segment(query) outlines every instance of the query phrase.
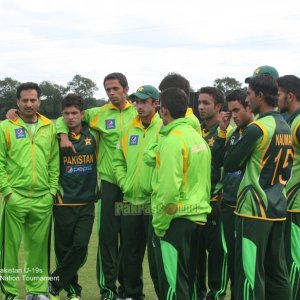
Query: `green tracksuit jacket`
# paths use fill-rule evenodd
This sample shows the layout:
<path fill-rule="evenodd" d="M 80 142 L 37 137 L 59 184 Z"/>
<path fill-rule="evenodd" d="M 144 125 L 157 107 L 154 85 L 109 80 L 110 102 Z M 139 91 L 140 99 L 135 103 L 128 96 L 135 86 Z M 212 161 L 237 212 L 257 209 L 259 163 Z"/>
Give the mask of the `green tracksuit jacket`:
<path fill-rule="evenodd" d="M 201 133 L 201 127 L 200 123 L 198 119 L 194 114 L 192 108 L 188 108 L 186 113 L 185 118 L 188 124 L 192 126 L 200 135 Z"/>
<path fill-rule="evenodd" d="M 300 108 L 288 119 L 288 123 L 291 127 L 292 135 L 292 143 L 294 151 L 294 159 L 292 168 L 291 177 L 287 184 L 287 190 L 288 212 L 300 212 Z"/>
<path fill-rule="evenodd" d="M 98 163 L 98 168 L 100 179 L 116 184 L 116 180 L 112 168 L 112 161 L 116 146 L 119 141 L 120 132 L 131 123 L 137 113 L 135 107 L 128 102 L 127 101 L 124 109 L 120 110 L 111 103 L 105 105 L 101 107 L 92 108 L 85 111 L 84 121 L 93 129 L 99 131 L 100 135 Z M 64 122 L 63 118 L 59 118 L 56 123 L 57 133 L 68 133 L 68 128 Z"/>
<path fill-rule="evenodd" d="M 158 133 L 162 126 L 162 121 L 157 113 L 156 113 L 153 118 L 149 127 L 145 129 L 141 121 L 140 117 L 137 116 L 132 123 L 122 134 L 120 139 L 120 143 L 117 148 L 113 161 L 113 165 L 115 174 L 118 184 L 121 188 L 124 194 L 124 200 L 136 205 L 150 203 L 151 193 L 152 193 L 151 180 L 154 168 L 147 165 L 145 163 L 142 159 L 143 153 L 146 146 L 156 141 Z"/>
<path fill-rule="evenodd" d="M 4 197 L 14 191 L 25 197 L 39 197 L 48 193 L 55 195 L 58 187 L 59 165 L 59 154 L 58 143 L 56 138 L 55 129 L 51 121 L 38 113 L 38 122 L 35 134 L 32 138 L 23 120 L 19 118 L 15 121 L 5 120 L 0 125 L 0 191 Z"/>
<path fill-rule="evenodd" d="M 292 137 L 290 129 L 279 113 L 275 112 L 270 112 L 262 115 L 255 121 L 248 125 L 244 131 L 242 138 L 229 148 L 224 159 L 224 166 L 225 172 L 233 172 L 245 167 L 245 171 L 238 191 L 237 207 L 235 213 L 240 216 L 266 220 L 279 221 L 285 220 L 287 207 L 285 186 L 290 176 L 293 155 L 292 144 Z"/>
<path fill-rule="evenodd" d="M 168 229 L 172 220 L 176 218 L 184 218 L 196 222 L 206 222 L 206 215 L 211 212 L 210 201 L 210 184 L 211 154 L 208 146 L 202 137 L 188 124 L 184 118 L 180 118 L 173 121 L 163 128 L 160 132 L 162 136 L 158 143 L 158 147 L 156 157 L 156 169 L 157 173 L 154 179 L 153 192 L 151 200 L 151 204 L 153 216 L 152 222 L 156 235 L 162 237 Z"/>

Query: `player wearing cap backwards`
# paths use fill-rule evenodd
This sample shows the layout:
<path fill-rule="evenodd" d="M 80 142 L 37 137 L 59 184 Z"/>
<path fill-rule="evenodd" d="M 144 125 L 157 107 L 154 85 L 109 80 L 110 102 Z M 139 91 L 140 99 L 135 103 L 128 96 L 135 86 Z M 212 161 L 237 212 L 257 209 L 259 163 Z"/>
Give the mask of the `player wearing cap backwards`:
<path fill-rule="evenodd" d="M 245 129 L 254 119 L 254 114 L 250 111 L 246 101 L 246 92 L 238 89 L 227 94 L 226 99 L 228 106 L 228 112 L 221 112 L 219 120 L 220 133 L 216 139 L 214 146 L 214 150 L 213 163 L 216 167 L 223 166 L 223 162 L 226 149 L 228 149 L 237 141 L 241 138 Z M 222 222 L 227 251 L 228 253 L 228 268 L 231 285 L 231 299 L 234 300 L 234 270 L 235 236 L 235 217 L 234 212 L 236 207 L 237 193 L 243 174 L 243 169 L 233 172 L 225 172 L 223 178 L 223 189 L 221 205 Z M 237 127 L 230 129 L 229 127 L 231 116 Z"/>
<path fill-rule="evenodd" d="M 158 270 L 159 284 L 159 299 L 192 299 L 195 269 L 196 269 L 195 261 L 197 254 L 197 240 L 198 232 L 205 222 L 207 215 L 211 209 L 209 204 L 210 182 L 210 169 L 211 157 L 209 148 L 201 136 L 186 122 L 185 117 L 189 99 L 183 90 L 176 88 L 170 88 L 163 91 L 160 96 L 161 106 L 160 111 L 164 126 L 160 132 L 162 136 L 158 143 L 158 149 L 156 155 L 156 169 L 157 173 L 154 178 L 153 191 L 151 202 L 153 217 L 152 223 L 155 231 L 154 241 L 155 245 L 155 256 Z"/>
<path fill-rule="evenodd" d="M 294 150 L 294 159 L 292 168 L 291 177 L 287 184 L 287 200 L 288 204 L 287 211 L 287 222 L 285 230 L 285 244 L 286 256 L 292 289 L 292 299 L 300 299 L 300 229 L 300 152 L 300 79 L 293 75 L 287 75 L 279 78 L 277 81 L 279 87 L 278 100 L 278 105 L 281 112 L 286 112 L 290 115 L 287 121 L 291 128 L 292 134 L 292 142 Z"/>
<path fill-rule="evenodd" d="M 154 168 L 146 165 L 142 158 L 145 147 L 156 140 L 158 133 L 162 126 L 162 121 L 156 111 L 158 105 L 159 93 L 157 89 L 150 85 L 145 85 L 138 88 L 138 90 L 129 97 L 134 99 L 138 115 L 121 134 L 120 142 L 113 161 L 113 168 L 116 176 L 117 182 L 124 194 L 123 204 L 117 207 L 121 216 L 121 223 L 123 254 L 123 260 L 122 269 L 124 276 L 125 297 L 129 299 L 141 300 L 144 299 L 143 289 L 142 266 L 147 240 L 151 214 L 150 201 L 152 190 L 151 181 Z M 148 259 L 151 271 L 154 260 L 152 247 L 148 247 Z"/>
<path fill-rule="evenodd" d="M 97 270 L 97 278 L 100 289 L 101 299 L 114 300 L 117 296 L 116 280 L 118 276 L 118 269 L 120 258 L 119 238 L 120 230 L 120 215 L 115 215 L 115 208 L 118 203 L 122 203 L 123 199 L 123 194 L 117 183 L 112 167 L 112 159 L 118 143 L 121 131 L 136 117 L 136 109 L 127 101 L 128 83 L 126 77 L 121 73 L 111 73 L 104 78 L 103 84 L 110 101 L 111 102 L 101 107 L 92 108 L 85 111 L 84 120 L 93 129 L 97 130 L 100 135 L 100 139 L 98 157 L 98 170 L 101 181 L 101 200 L 99 203 L 99 242 Z M 61 117 L 56 124 L 58 133 L 65 133 L 61 135 L 61 148 L 74 149 L 73 145 L 69 140 L 67 134 L 68 128 Z M 119 283 L 122 279 L 119 275 Z M 118 293 L 123 293 L 120 289 Z"/>
<path fill-rule="evenodd" d="M 229 148 L 224 159 L 224 172 L 235 172 L 244 167 L 245 171 L 238 192 L 236 212 L 236 241 L 234 295 L 234 299 L 290 299 L 291 291 L 285 257 L 283 235 L 286 216 L 286 208 L 285 186 L 290 176 L 293 155 L 292 144 L 292 138 L 290 128 L 274 108 L 277 103 L 277 81 L 269 75 L 259 75 L 248 79 L 247 100 L 250 110 L 254 113 L 260 114 L 257 120 L 248 125 L 244 131 L 242 137 Z"/>

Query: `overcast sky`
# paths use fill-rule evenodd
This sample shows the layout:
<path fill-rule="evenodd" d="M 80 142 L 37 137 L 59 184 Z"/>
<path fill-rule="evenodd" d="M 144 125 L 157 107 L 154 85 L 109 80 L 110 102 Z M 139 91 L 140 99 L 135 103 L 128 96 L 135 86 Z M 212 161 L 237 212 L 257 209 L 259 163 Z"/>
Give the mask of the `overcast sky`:
<path fill-rule="evenodd" d="M 130 92 L 134 92 L 140 85 L 151 84 L 157 87 L 162 78 L 169 72 L 174 71 L 180 73 L 189 79 L 193 88 L 197 89 L 205 85 L 212 85 L 215 79 L 229 76 L 243 82 L 245 77 L 251 75 L 256 67 L 267 64 L 276 67 L 280 75 L 293 74 L 300 76 L 300 0 L 275 1 L 261 0 L 244 1 L 240 0 L 184 0 L 180 1 L 174 0 L 71 0 L 38 0 L 0 0 L 0 80 L 9 77 L 21 81 L 35 81 L 39 83 L 45 79 L 65 86 L 77 74 L 91 79 L 98 84 L 99 90 L 95 96 L 99 98 L 106 97 L 102 84 L 104 76 L 112 72 L 123 72 L 129 81 Z"/>

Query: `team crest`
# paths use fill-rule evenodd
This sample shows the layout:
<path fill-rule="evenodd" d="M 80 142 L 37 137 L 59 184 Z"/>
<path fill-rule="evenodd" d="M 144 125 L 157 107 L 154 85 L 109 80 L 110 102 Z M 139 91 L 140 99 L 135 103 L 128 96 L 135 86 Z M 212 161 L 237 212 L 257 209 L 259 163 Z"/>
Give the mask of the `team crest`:
<path fill-rule="evenodd" d="M 86 146 L 87 145 L 91 145 L 91 138 L 86 137 L 84 140 Z"/>
<path fill-rule="evenodd" d="M 15 129 L 15 134 L 17 139 L 24 138 L 26 137 L 26 133 L 24 128 L 17 128 L 19 129 Z"/>
<path fill-rule="evenodd" d="M 211 147 L 213 147 L 215 141 L 213 137 L 212 136 L 209 140 L 208 138 L 208 145 Z"/>
<path fill-rule="evenodd" d="M 107 119 L 109 120 L 105 120 L 106 129 L 115 129 L 115 119 Z"/>
<path fill-rule="evenodd" d="M 138 140 L 139 136 L 137 135 L 131 135 L 130 138 L 130 145 L 137 145 L 138 144 Z"/>

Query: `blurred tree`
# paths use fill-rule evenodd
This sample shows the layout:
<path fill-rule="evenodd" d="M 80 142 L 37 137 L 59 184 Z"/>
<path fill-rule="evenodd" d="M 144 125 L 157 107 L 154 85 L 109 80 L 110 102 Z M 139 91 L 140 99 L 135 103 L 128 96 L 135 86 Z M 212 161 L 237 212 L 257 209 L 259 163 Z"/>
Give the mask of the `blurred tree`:
<path fill-rule="evenodd" d="M 53 83 L 49 81 L 44 81 L 40 83 L 40 85 L 42 92 L 42 101 L 40 109 L 40 113 L 51 119 L 55 119 L 59 117 L 61 114 L 61 102 L 64 94 L 66 93 L 67 89 L 66 87 Z"/>
<path fill-rule="evenodd" d="M 239 89 L 242 87 L 242 83 L 238 81 L 234 78 L 230 77 L 226 77 L 222 78 L 217 78 L 214 82 L 213 86 L 221 90 L 225 95 L 230 91 L 235 89 Z"/>
<path fill-rule="evenodd" d="M 95 93 L 98 89 L 97 85 L 90 79 L 77 74 L 73 77 L 72 81 L 68 82 L 67 86 L 67 90 L 68 92 L 72 92 L 82 96 L 84 99 L 93 98 Z"/>
<path fill-rule="evenodd" d="M 17 88 L 20 84 L 20 82 L 11 78 L 7 77 L 3 79 L 5 80 L 0 80 L 0 119 L 5 119 L 6 113 L 9 109 L 13 108 L 17 108 L 16 101 L 17 98 L 16 93 Z"/>
<path fill-rule="evenodd" d="M 42 100 L 41 105 L 39 109 L 40 113 L 51 119 L 57 119 L 61 114 L 61 103 L 63 96 L 70 92 L 78 94 L 82 96 L 85 101 L 84 109 L 102 105 L 103 103 L 96 100 L 93 95 L 98 89 L 97 85 L 90 79 L 83 77 L 80 75 L 75 75 L 72 80 L 68 83 L 66 87 L 49 81 L 43 81 L 39 84 L 41 88 L 42 92 Z M 22 83 L 7 76 L 4 80 L 0 80 L 0 119 L 5 119 L 7 111 L 12 108 L 17 108 L 16 101 L 16 89 Z"/>

